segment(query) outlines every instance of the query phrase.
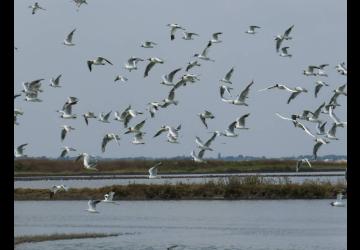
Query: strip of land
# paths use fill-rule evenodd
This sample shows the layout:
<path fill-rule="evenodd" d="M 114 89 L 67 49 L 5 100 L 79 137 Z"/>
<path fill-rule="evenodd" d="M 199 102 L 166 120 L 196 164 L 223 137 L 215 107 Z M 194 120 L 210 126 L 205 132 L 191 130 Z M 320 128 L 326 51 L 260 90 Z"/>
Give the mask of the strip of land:
<path fill-rule="evenodd" d="M 59 234 L 43 235 L 39 235 L 19 236 L 14 238 L 14 245 L 16 245 L 24 243 L 33 243 L 46 241 L 61 240 L 80 239 L 89 238 L 110 237 L 114 236 L 118 236 L 118 234 L 113 234 L 93 233 L 81 233 L 77 234 Z"/>
<path fill-rule="evenodd" d="M 67 191 L 58 192 L 50 199 L 50 189 L 38 189 L 18 188 L 14 189 L 14 200 L 76 200 L 103 199 L 105 194 L 111 191 L 115 192 L 114 200 L 185 200 L 238 199 L 332 199 L 340 192 L 345 192 L 346 188 L 346 181 L 336 183 L 312 181 L 306 181 L 302 183 L 292 183 L 286 178 L 277 183 L 259 176 L 249 176 L 244 178 L 234 177 L 207 182 L 200 184 L 186 184 L 182 183 L 172 184 L 141 184 L 115 185 L 98 188 L 71 188 Z"/>
<path fill-rule="evenodd" d="M 143 175 L 148 173 L 148 169 L 160 161 L 163 163 L 158 169 L 158 174 L 162 175 L 181 174 L 210 174 L 233 173 L 289 172 L 295 172 L 296 165 L 296 161 L 280 160 L 265 160 L 243 161 L 232 161 L 210 160 L 205 164 L 199 164 L 189 160 L 181 160 L 167 159 L 154 161 L 152 160 L 109 160 L 99 161 L 98 166 L 98 171 L 85 170 L 82 163 L 71 160 L 60 160 L 39 159 L 27 158 L 25 159 L 18 159 L 14 161 L 14 177 L 44 176 L 69 176 L 74 175 L 78 176 L 107 175 Z M 301 172 L 345 171 L 348 163 L 338 162 L 317 161 L 312 163 L 312 168 L 304 167 Z"/>

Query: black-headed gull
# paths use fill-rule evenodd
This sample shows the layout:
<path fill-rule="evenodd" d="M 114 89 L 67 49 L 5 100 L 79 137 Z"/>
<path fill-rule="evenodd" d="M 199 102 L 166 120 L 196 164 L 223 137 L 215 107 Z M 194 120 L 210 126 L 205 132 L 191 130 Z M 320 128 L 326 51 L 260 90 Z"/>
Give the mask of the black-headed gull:
<path fill-rule="evenodd" d="M 51 78 L 50 81 L 50 86 L 52 87 L 56 87 L 54 88 L 58 87 L 62 87 L 60 85 L 60 79 L 62 75 L 61 73 L 60 75 L 59 75 L 55 78 Z"/>
<path fill-rule="evenodd" d="M 315 88 L 314 94 L 316 99 L 317 97 L 317 96 L 320 90 L 323 86 L 329 86 L 329 84 L 328 84 L 323 81 L 318 80 L 318 81 L 315 82 L 316 85 Z"/>
<path fill-rule="evenodd" d="M 295 127 L 298 127 L 305 131 L 309 136 L 310 134 L 310 136 L 315 138 L 316 136 L 312 134 L 308 128 L 303 124 L 297 120 L 296 121 L 296 117 L 298 116 L 294 115 L 290 118 L 285 117 L 283 116 L 278 113 L 275 114 L 282 119 L 292 121 Z"/>
<path fill-rule="evenodd" d="M 109 60 L 103 57 L 98 57 L 93 60 L 88 60 L 87 63 L 90 73 L 92 70 L 92 65 L 105 65 L 107 63 L 111 65 L 113 65 Z"/>
<path fill-rule="evenodd" d="M 316 144 L 315 142 L 313 149 L 313 156 L 315 161 L 317 158 L 317 152 L 321 146 L 321 145 L 329 143 L 330 142 L 326 140 L 321 138 L 316 138 L 315 140 Z"/>
<path fill-rule="evenodd" d="M 100 200 L 89 200 L 88 203 L 88 209 L 85 210 L 91 213 L 99 213 L 96 209 L 96 205 L 102 201 Z"/>
<path fill-rule="evenodd" d="M 146 121 L 147 120 L 144 120 L 140 122 L 139 123 L 132 127 L 129 127 L 127 131 L 123 134 L 133 133 L 137 133 L 141 132 L 140 130 L 142 129 Z"/>
<path fill-rule="evenodd" d="M 122 122 L 125 122 L 125 118 L 129 115 L 128 111 L 131 109 L 131 105 L 130 105 L 126 108 L 121 113 L 117 111 L 114 114 L 115 117 L 114 120 Z M 123 124 L 125 125 L 126 128 L 127 126 L 127 124 Z"/>
<path fill-rule="evenodd" d="M 160 130 L 158 130 L 156 134 L 152 137 L 156 137 L 161 134 L 161 133 L 166 131 L 174 137 L 178 137 L 178 132 L 179 132 L 181 128 L 181 124 L 179 124 L 176 128 L 166 125 L 161 126 Z"/>
<path fill-rule="evenodd" d="M 124 68 L 128 70 L 130 73 L 133 70 L 137 70 L 137 63 L 141 61 L 144 61 L 144 59 L 135 57 L 130 57 L 127 62 L 126 64 L 125 62 Z"/>
<path fill-rule="evenodd" d="M 123 82 L 129 81 L 127 80 L 129 79 L 121 75 L 117 75 L 115 79 L 114 78 L 114 82 L 119 81 L 119 80 Z"/>
<path fill-rule="evenodd" d="M 319 67 L 314 65 L 309 65 L 307 69 L 305 70 L 303 70 L 303 74 L 307 76 L 316 76 L 317 74 L 315 71 L 315 69 L 319 69 Z"/>
<path fill-rule="evenodd" d="M 338 87 L 334 90 L 332 91 L 335 92 L 336 95 L 342 95 L 347 96 L 347 92 L 346 94 L 345 89 L 347 84 L 344 84 Z"/>
<path fill-rule="evenodd" d="M 72 113 L 72 105 L 75 105 L 73 104 L 65 103 L 65 104 L 62 110 L 58 110 L 57 112 L 61 113 L 60 117 L 64 119 L 73 119 L 77 118 L 77 115 L 73 114 Z"/>
<path fill-rule="evenodd" d="M 111 111 L 105 114 L 102 112 L 99 114 L 99 118 L 98 120 L 104 123 L 110 123 L 109 120 L 110 114 L 113 112 Z"/>
<path fill-rule="evenodd" d="M 147 110 L 149 111 L 151 118 L 154 118 L 155 114 L 159 109 L 160 106 L 161 108 L 161 103 L 157 102 L 152 102 L 148 103 L 148 105 Z"/>
<path fill-rule="evenodd" d="M 331 105 L 329 108 L 329 115 L 330 117 L 338 127 L 343 127 L 348 124 L 346 123 L 348 122 L 344 122 L 340 121 L 340 120 L 335 114 L 333 110 L 333 108 Z"/>
<path fill-rule="evenodd" d="M 209 111 L 205 110 L 203 113 L 199 113 L 198 115 L 200 118 L 200 119 L 206 128 L 208 128 L 208 126 L 206 122 L 206 119 L 213 119 L 216 117 Z"/>
<path fill-rule="evenodd" d="M 45 9 L 38 4 L 38 2 L 36 2 L 32 5 L 28 7 L 32 9 L 32 14 L 34 15 L 35 14 L 37 10 L 41 9 L 42 10 L 47 10 Z"/>
<path fill-rule="evenodd" d="M 196 53 L 195 52 L 194 57 L 196 57 L 203 60 L 208 61 L 216 62 L 215 61 L 215 60 L 209 58 L 207 54 L 208 54 L 209 49 L 211 46 L 213 42 L 211 41 L 209 41 L 207 45 L 204 50 L 203 50 L 201 54 Z"/>
<path fill-rule="evenodd" d="M 282 48 L 281 47 L 281 51 L 279 55 L 279 56 L 283 57 L 287 57 L 291 58 L 292 56 L 292 54 L 289 54 L 288 51 L 289 47 L 287 46 Z"/>
<path fill-rule="evenodd" d="M 73 29 L 67 36 L 64 40 L 63 43 L 64 45 L 68 46 L 72 46 L 76 45 L 72 42 L 74 31 L 75 33 L 76 29 Z"/>
<path fill-rule="evenodd" d="M 104 195 L 104 200 L 101 200 L 101 202 L 106 203 L 111 203 L 116 204 L 116 203 L 113 199 L 115 194 L 116 193 L 112 191 Z"/>
<path fill-rule="evenodd" d="M 241 105 L 248 106 L 247 102 L 246 104 L 246 100 L 248 97 L 248 93 L 249 95 L 250 88 L 254 83 L 254 81 L 251 81 L 246 87 L 237 97 L 237 99 L 231 100 L 222 98 L 222 102 L 223 100 L 224 102 L 236 105 Z"/>
<path fill-rule="evenodd" d="M 222 32 L 217 32 L 212 34 L 212 39 L 209 41 L 212 43 L 220 43 L 223 41 L 219 40 L 219 36 L 223 34 Z"/>
<path fill-rule="evenodd" d="M 88 125 L 88 119 L 93 118 L 97 118 L 97 116 L 92 112 L 87 112 L 83 114 L 83 116 L 85 120 L 86 125 Z"/>
<path fill-rule="evenodd" d="M 115 119 L 113 120 L 117 120 L 124 123 L 124 127 L 127 128 L 128 124 L 132 118 L 133 118 L 140 114 L 140 115 L 144 113 L 131 109 L 131 105 L 130 105 L 121 113 L 116 111 L 115 114 Z"/>
<path fill-rule="evenodd" d="M 187 66 L 185 70 L 187 72 L 192 68 L 196 66 L 199 66 L 197 67 L 201 66 L 200 62 L 199 64 L 197 60 L 193 60 L 195 61 L 190 61 Z"/>
<path fill-rule="evenodd" d="M 295 87 L 288 100 L 287 103 L 288 105 L 291 101 L 292 100 L 296 98 L 294 97 L 297 97 L 300 93 L 305 92 L 305 93 L 309 92 L 304 88 L 300 87 Z"/>
<path fill-rule="evenodd" d="M 197 33 L 189 32 L 184 31 L 183 34 L 183 35 L 182 39 L 187 40 L 193 40 L 193 37 L 191 36 L 199 36 Z"/>
<path fill-rule="evenodd" d="M 38 98 L 38 92 L 27 92 L 25 95 L 25 99 L 23 100 L 30 102 L 42 102 L 42 100 Z"/>
<path fill-rule="evenodd" d="M 171 28 L 170 31 L 170 36 L 171 40 L 174 40 L 175 38 L 175 34 L 176 30 L 181 29 L 181 30 L 185 30 L 184 28 L 177 24 L 173 24 L 173 23 L 171 24 L 167 24 L 167 26 Z"/>
<path fill-rule="evenodd" d="M 177 105 L 178 103 L 178 101 L 174 100 L 175 98 L 175 87 L 173 87 L 170 91 L 167 98 L 164 99 L 160 105 L 160 107 L 165 108 L 169 106 L 171 104 Z"/>
<path fill-rule="evenodd" d="M 220 96 L 223 100 L 224 96 L 223 96 L 226 91 L 230 96 L 232 96 L 230 92 L 230 90 L 234 89 L 231 87 L 229 87 L 225 85 L 221 85 L 220 88 Z"/>
<path fill-rule="evenodd" d="M 144 73 L 144 77 L 147 77 L 149 73 L 149 72 L 153 67 L 156 64 L 162 64 L 165 62 L 162 59 L 154 57 L 153 57 L 146 59 L 150 61 L 148 65 L 147 65 Z"/>
<path fill-rule="evenodd" d="M 230 80 L 234 71 L 234 67 L 232 67 L 226 74 L 224 78 L 220 80 L 222 82 L 232 84 L 232 82 Z"/>
<path fill-rule="evenodd" d="M 98 162 L 97 162 L 96 158 L 93 157 L 86 153 L 82 153 L 74 160 L 76 161 L 80 161 L 78 160 L 83 159 L 83 164 L 85 169 L 92 170 L 93 170 L 97 171 L 98 169 L 96 167 Z"/>
<path fill-rule="evenodd" d="M 197 155 L 196 154 L 194 150 L 191 152 L 191 156 L 196 163 L 206 163 L 205 159 L 204 161 L 203 158 L 205 151 L 204 149 L 203 149 L 199 151 Z"/>
<path fill-rule="evenodd" d="M 23 144 L 22 144 L 18 146 L 15 150 L 14 155 L 17 158 L 21 157 L 25 157 L 28 156 L 24 154 L 25 147 L 29 144 L 27 143 Z"/>
<path fill-rule="evenodd" d="M 322 64 L 318 66 L 318 72 L 315 74 L 318 76 L 323 76 L 327 77 L 328 76 L 324 70 L 325 67 L 329 66 L 329 64 Z"/>
<path fill-rule="evenodd" d="M 166 75 L 162 75 L 162 82 L 160 84 L 166 85 L 169 86 L 174 86 L 175 84 L 173 82 L 174 77 L 176 73 L 180 71 L 183 68 L 178 68 L 172 71 L 168 74 Z"/>
<path fill-rule="evenodd" d="M 143 136 L 147 133 L 143 132 L 140 132 L 142 131 L 135 133 L 134 135 L 134 139 L 132 140 L 132 144 L 138 145 L 142 144 L 146 144 L 145 143 L 143 140 Z"/>
<path fill-rule="evenodd" d="M 335 66 L 335 68 L 339 74 L 340 73 L 342 75 L 347 75 L 347 69 L 345 65 L 345 62 L 343 62 Z"/>
<path fill-rule="evenodd" d="M 53 197 L 57 192 L 62 191 L 68 191 L 69 189 L 70 188 L 65 185 L 53 185 L 50 189 L 50 199 L 53 198 Z"/>
<path fill-rule="evenodd" d="M 61 151 L 60 158 L 64 158 L 70 151 L 76 151 L 76 149 L 71 147 L 66 146 L 61 148 L 64 150 Z"/>
<path fill-rule="evenodd" d="M 41 88 L 41 81 L 45 80 L 43 79 L 39 79 L 29 82 L 22 82 L 23 88 L 22 92 L 26 94 L 27 93 L 39 92 L 43 92 L 43 90 Z"/>
<path fill-rule="evenodd" d="M 67 133 L 71 131 L 71 130 L 75 130 L 76 129 L 68 125 L 64 125 L 60 128 L 62 128 L 61 133 L 61 140 L 62 142 L 65 138 Z"/>
<path fill-rule="evenodd" d="M 337 197 L 336 201 L 334 201 L 330 203 L 331 206 L 340 207 L 345 207 L 345 204 L 343 200 L 344 195 L 341 193 L 340 192 L 337 196 Z"/>
<path fill-rule="evenodd" d="M 211 144 L 215 139 L 218 135 L 218 133 L 214 132 L 213 131 L 213 135 L 204 143 L 198 136 L 196 136 L 196 140 L 195 141 L 198 146 L 201 150 L 206 150 L 213 151 L 212 147 L 211 149 L 210 146 Z"/>
<path fill-rule="evenodd" d="M 289 87 L 284 84 L 279 84 L 277 83 L 273 85 L 262 89 L 258 90 L 259 92 L 262 91 L 268 90 L 276 88 L 282 90 L 288 90 L 286 91 L 292 92 L 293 90 Z"/>
<path fill-rule="evenodd" d="M 278 38 L 282 40 L 290 40 L 293 38 L 289 36 L 291 31 L 292 31 L 292 30 L 294 26 L 293 24 L 292 26 L 291 26 L 286 30 L 285 31 L 283 35 L 277 35 L 276 38 Z"/>
<path fill-rule="evenodd" d="M 312 167 L 310 162 L 307 158 L 303 158 L 303 159 L 297 161 L 296 170 L 297 173 L 299 171 L 301 166 L 305 163 L 311 168 Z"/>
<path fill-rule="evenodd" d="M 160 178 L 161 178 L 161 177 L 157 175 L 158 170 L 157 168 L 162 165 L 162 162 L 160 162 L 156 164 L 148 170 L 149 174 L 149 179 Z"/>
<path fill-rule="evenodd" d="M 333 124 L 326 134 L 325 137 L 332 140 L 338 140 L 338 138 L 336 136 L 336 129 L 338 125 L 335 123 L 333 123 Z"/>
<path fill-rule="evenodd" d="M 147 48 L 154 48 L 155 45 L 157 45 L 157 43 L 150 41 L 144 41 L 140 46 L 140 47 Z"/>
<path fill-rule="evenodd" d="M 117 135 L 113 133 L 108 133 L 103 137 L 101 145 L 101 149 L 104 154 L 106 147 L 106 146 L 110 141 L 115 140 L 115 142 L 119 145 L 120 145 L 119 143 L 120 137 Z"/>
<path fill-rule="evenodd" d="M 317 130 L 316 134 L 319 135 L 324 135 L 326 134 L 325 129 L 326 123 L 327 123 L 326 121 L 322 123 L 318 122 L 320 123 L 318 123 L 316 128 Z"/>
<path fill-rule="evenodd" d="M 244 115 L 240 117 L 239 116 L 236 120 L 236 123 L 235 128 L 238 129 L 250 129 L 246 127 L 245 124 L 245 119 L 251 114 L 249 113 L 248 113 Z"/>
<path fill-rule="evenodd" d="M 250 34 L 256 34 L 256 29 L 260 29 L 261 27 L 255 25 L 251 25 L 247 31 L 245 31 L 245 33 Z"/>

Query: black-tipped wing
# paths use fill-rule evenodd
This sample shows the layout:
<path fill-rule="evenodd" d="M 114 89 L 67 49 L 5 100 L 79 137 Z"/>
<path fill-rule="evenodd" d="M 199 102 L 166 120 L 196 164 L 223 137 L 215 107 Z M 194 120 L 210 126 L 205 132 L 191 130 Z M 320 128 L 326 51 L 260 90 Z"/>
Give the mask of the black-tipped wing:
<path fill-rule="evenodd" d="M 209 147 L 212 141 L 216 138 L 217 134 L 215 131 L 212 136 L 205 142 L 204 146 Z"/>
<path fill-rule="evenodd" d="M 67 132 L 65 128 L 64 127 L 61 131 L 61 140 L 62 142 L 65 138 Z"/>
<path fill-rule="evenodd" d="M 90 73 L 92 70 L 92 63 L 93 65 L 92 61 L 87 61 L 87 63 Z"/>
<path fill-rule="evenodd" d="M 157 137 L 158 136 L 166 130 L 162 128 L 152 137 Z"/>
<path fill-rule="evenodd" d="M 149 73 L 149 72 L 156 63 L 154 62 L 150 62 L 147 66 L 145 70 L 144 77 L 147 77 Z"/>
<path fill-rule="evenodd" d="M 110 140 L 108 136 L 109 135 L 105 135 L 102 141 L 101 147 L 103 154 L 105 151 L 105 149 L 107 144 Z"/>
<path fill-rule="evenodd" d="M 225 79 L 227 80 L 231 80 L 230 79 L 234 71 L 234 68 L 231 68 L 227 74 L 225 75 Z"/>
<path fill-rule="evenodd" d="M 200 116 L 200 118 L 202 122 L 205 126 L 207 129 L 208 127 L 208 126 L 206 122 L 206 119 L 204 117 Z"/>
<path fill-rule="evenodd" d="M 254 83 L 254 81 L 252 81 L 241 93 L 239 96 L 239 100 L 241 101 L 245 101 L 245 100 L 247 97 L 248 96 L 251 85 L 255 84 Z"/>
<path fill-rule="evenodd" d="M 176 73 L 182 69 L 183 68 L 178 68 L 174 70 L 170 73 L 169 72 L 168 78 L 170 82 L 172 82 L 174 77 Z"/>
<path fill-rule="evenodd" d="M 103 60 L 110 64 L 111 65 L 113 65 L 108 59 L 101 57 L 98 58 L 102 60 Z"/>
<path fill-rule="evenodd" d="M 140 130 L 144 125 L 146 121 L 147 120 L 144 120 L 142 121 L 136 125 L 135 126 L 134 128 L 137 130 Z"/>
<path fill-rule="evenodd" d="M 291 100 L 292 100 L 302 92 L 293 92 L 290 96 L 287 102 L 287 104 L 289 104 Z"/>
<path fill-rule="evenodd" d="M 292 30 L 294 26 L 293 24 L 292 26 L 287 29 L 284 33 L 284 36 L 288 36 Z"/>

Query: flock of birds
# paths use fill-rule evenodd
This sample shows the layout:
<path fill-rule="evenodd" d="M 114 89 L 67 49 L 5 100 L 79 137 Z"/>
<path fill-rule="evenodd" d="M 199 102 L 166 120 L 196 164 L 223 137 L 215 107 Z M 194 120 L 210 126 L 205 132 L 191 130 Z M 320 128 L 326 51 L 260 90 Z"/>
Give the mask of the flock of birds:
<path fill-rule="evenodd" d="M 168 95 L 163 100 L 149 102 L 145 111 L 134 110 L 130 105 L 123 110 L 114 112 L 114 121 L 122 123 L 126 130 L 125 134 L 133 134 L 132 143 L 136 145 L 145 144 L 143 127 L 149 120 L 145 118 L 133 125 L 129 125 L 135 117 L 143 115 L 147 111 L 151 118 L 155 118 L 156 113 L 171 106 L 178 106 L 180 101 L 175 99 L 175 95 L 179 90 L 200 81 L 198 74 L 188 73 L 196 67 L 203 67 L 201 62 L 216 62 L 209 55 L 210 49 L 221 44 L 222 32 L 215 32 L 207 42 L 204 49 L 200 52 L 193 55 L 195 60 L 188 62 L 185 71 L 178 80 L 174 77 L 182 70 L 181 66 L 166 74 L 162 75 L 161 84 L 170 88 Z M 335 115 L 334 110 L 341 105 L 337 102 L 340 96 L 346 96 L 346 83 L 333 90 L 333 94 L 329 101 L 323 103 L 315 110 L 304 110 L 302 114 L 291 114 L 289 118 L 278 113 L 274 114 L 281 119 L 291 122 L 295 128 L 299 128 L 304 131 L 306 135 L 314 138 L 313 153 L 313 160 L 317 160 L 317 153 L 320 147 L 338 139 L 336 135 L 337 128 L 343 128 L 348 124 Z M 251 114 L 247 113 L 232 121 L 225 130 L 211 132 L 211 136 L 204 141 L 196 135 L 195 141 L 198 151 L 194 150 L 190 154 L 195 163 L 206 163 L 204 156 L 207 151 L 213 151 L 212 144 L 217 137 L 238 137 L 237 130 L 249 130 L 246 126 L 246 120 Z M 254 84 L 254 79 L 243 88 L 237 96 L 233 96 L 232 78 L 235 68 L 231 68 L 220 81 L 219 91 L 221 101 L 230 105 L 248 106 L 249 93 Z M 41 85 L 45 79 L 42 78 L 21 83 L 23 88 L 20 93 L 14 95 L 14 100 L 18 97 L 25 95 L 25 102 L 41 102 L 40 93 L 44 92 Z M 163 59 L 155 57 L 148 58 L 130 57 L 122 68 L 130 72 L 139 70 L 138 63 L 148 61 L 142 77 L 147 78 L 156 65 L 166 63 Z M 289 46 L 282 44 L 293 39 L 291 35 L 295 25 L 292 25 L 281 34 L 275 36 L 275 51 L 282 57 L 293 57 L 289 52 Z M 283 90 L 289 93 L 288 104 L 303 92 L 307 94 L 308 90 L 301 86 L 290 87 L 282 83 L 275 83 L 268 87 L 258 90 L 260 92 L 266 91 Z M 72 111 L 80 101 L 77 97 L 69 96 L 61 108 L 57 110 L 61 119 L 68 120 L 78 119 L 79 115 Z M 181 124 L 176 126 L 168 125 L 161 126 L 158 131 L 154 133 L 153 138 L 165 133 L 168 143 L 179 143 L 179 134 L 181 130 Z M 183 33 L 182 40 L 193 40 L 197 37 L 201 37 L 197 33 L 191 32 L 178 24 L 167 24 L 170 35 L 170 41 L 174 41 L 181 30 Z M 328 76 L 325 69 L 330 64 L 310 65 L 303 72 L 304 76 L 324 77 Z M 111 111 L 97 115 L 89 111 L 82 114 L 85 124 L 89 125 L 90 119 L 95 119 L 103 123 L 110 123 Z M 82 160 L 84 168 L 91 170 L 98 170 L 96 167 L 98 163 L 97 159 L 85 152 L 78 155 L 76 161 Z M 114 64 L 108 59 L 100 56 L 85 61 L 90 73 L 95 70 L 95 67 Z M 112 142 L 119 144 L 120 135 L 113 133 L 108 133 L 103 136 L 100 144 L 101 150 L 104 153 L 108 144 Z M 204 110 L 204 112 L 197 114 L 204 127 L 208 130 L 208 121 L 216 117 L 210 110 Z M 63 39 L 63 45 L 68 47 L 77 46 L 73 41 L 76 34 L 75 28 Z M 60 132 L 60 138 L 62 142 L 75 128 L 70 125 L 62 125 Z M 322 87 L 329 87 L 329 84 L 321 80 L 315 80 L 314 96 L 316 99 Z M 28 142 L 18 146 L 15 150 L 15 158 L 26 157 L 24 152 Z M 61 74 L 51 79 L 49 86 L 53 88 L 61 88 Z M 344 62 L 343 62 L 335 66 L 337 73 L 346 76 L 348 71 Z M 145 49 L 151 49 L 157 47 L 158 43 L 147 40 L 139 46 Z M 149 178 L 158 178 L 157 169 L 162 163 L 158 163 L 149 170 Z M 60 157 L 66 157 L 69 153 L 77 150 L 72 147 L 64 146 L 61 150 Z M 25 113 L 20 109 L 14 108 L 14 125 L 19 125 L 18 118 Z M 262 28 L 253 24 L 245 33 L 254 36 Z M 297 172 L 304 163 L 311 167 L 310 159 L 305 158 L 297 161 L 296 170 Z M 46 9 L 40 6 L 37 1 L 30 7 L 34 15 L 40 10 L 45 11 Z M 88 212 L 94 212 L 98 200 L 90 200 Z M 329 129 L 325 129 L 327 122 L 322 119 L 322 114 L 328 115 L 332 123 Z M 316 133 L 312 132 L 303 122 L 316 123 Z M 128 78 L 122 75 L 117 75 L 113 81 L 127 82 Z M 66 190 L 65 186 L 55 186 L 51 189 L 54 194 L 59 190 Z M 83 4 L 87 4 L 86 0 L 73 0 L 78 8 Z M 15 50 L 20 50 L 15 46 Z"/>

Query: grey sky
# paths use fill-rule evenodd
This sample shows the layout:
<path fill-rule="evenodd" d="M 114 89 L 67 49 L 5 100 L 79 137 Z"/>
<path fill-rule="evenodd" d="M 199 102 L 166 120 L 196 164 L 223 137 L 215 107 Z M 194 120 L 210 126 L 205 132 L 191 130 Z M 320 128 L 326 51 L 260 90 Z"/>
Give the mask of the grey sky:
<path fill-rule="evenodd" d="M 347 82 L 346 77 L 338 74 L 333 66 L 347 60 L 346 1 L 330 0 L 308 1 L 253 0 L 243 1 L 230 0 L 224 1 L 164 1 L 124 1 L 112 0 L 102 1 L 90 0 L 77 11 L 74 3 L 67 1 L 38 1 L 47 11 L 39 11 L 33 16 L 28 6 L 34 2 L 17 0 L 13 3 L 15 7 L 15 45 L 19 50 L 15 51 L 14 76 L 15 94 L 21 90 L 23 82 L 45 77 L 43 84 L 44 93 L 39 93 L 43 103 L 26 103 L 23 97 L 17 98 L 14 105 L 26 112 L 19 119 L 20 125 L 14 128 L 14 144 L 30 143 L 25 152 L 30 156 L 44 156 L 57 157 L 60 153 L 60 147 L 65 145 L 75 147 L 78 151 L 106 157 L 124 157 L 143 156 L 166 157 L 189 154 L 196 146 L 194 140 L 196 135 L 205 140 L 210 136 L 209 131 L 223 130 L 237 117 L 250 112 L 247 122 L 250 129 L 246 131 L 236 131 L 240 134 L 238 138 L 218 137 L 213 144 L 214 152 L 206 152 L 205 157 L 215 157 L 219 152 L 223 155 L 248 155 L 273 157 L 312 154 L 313 139 L 290 123 L 275 117 L 275 111 L 287 116 L 293 113 L 298 113 L 305 109 L 314 110 L 324 101 L 328 102 L 335 88 Z M 221 44 L 215 44 L 210 48 L 209 55 L 215 62 L 201 61 L 202 66 L 194 68 L 191 73 L 199 73 L 201 81 L 177 90 L 175 95 L 180 104 L 160 110 L 152 119 L 144 109 L 149 101 L 159 101 L 167 97 L 170 87 L 160 85 L 161 75 L 181 66 L 183 71 L 195 52 L 202 52 L 213 32 L 222 31 Z M 146 117 L 145 132 L 146 145 L 131 145 L 132 136 L 124 134 L 123 124 L 113 121 L 113 112 L 125 109 L 130 103 L 134 109 L 145 111 L 145 115 L 137 117 L 130 122 L 132 126 Z M 233 65 L 235 70 L 232 78 L 235 96 L 253 79 L 255 83 L 250 90 L 248 107 L 231 105 L 221 101 L 219 94 L 219 81 Z M 64 120 L 54 111 L 61 108 L 68 96 L 76 96 L 81 100 L 72 110 L 79 115 L 90 110 L 96 113 L 113 111 L 110 125 L 92 119 L 87 127 L 81 115 L 77 120 Z M 154 56 L 164 59 L 165 63 L 154 67 L 147 78 L 142 78 L 147 63 L 140 62 L 139 69 L 130 73 L 122 67 L 130 56 L 145 58 Z M 274 36 L 280 34 L 292 24 L 296 25 L 292 32 L 293 39 L 284 43 L 290 47 L 289 52 L 294 55 L 291 59 L 278 56 L 275 50 Z M 347 154 L 347 128 L 338 128 L 337 135 L 341 139 L 321 147 L 318 154 Z M 284 83 L 291 87 L 300 86 L 307 88 L 310 93 L 303 93 L 290 103 L 286 104 L 290 93 L 278 90 L 260 92 L 256 91 L 275 82 Z M 182 124 L 179 140 L 181 144 L 169 144 L 164 135 L 152 138 L 157 129 L 164 124 L 175 126 Z M 171 42 L 167 23 L 177 23 L 200 36 L 191 41 L 181 39 L 181 32 L 177 32 L 175 40 Z M 326 69 L 329 77 L 305 77 L 301 72 L 309 65 L 317 65 L 325 63 L 331 64 Z M 114 132 L 121 135 L 120 147 L 113 143 L 108 145 L 105 153 L 101 153 L 100 145 L 103 135 L 109 132 Z M 98 56 L 103 56 L 113 62 L 114 66 L 95 66 L 90 73 L 85 62 Z M 338 100 L 341 105 L 335 111 L 340 120 L 347 120 L 347 98 L 341 95 Z M 205 129 L 197 115 L 205 109 L 212 111 L 216 118 L 208 121 L 209 129 Z M 65 124 L 76 127 L 61 144 L 59 127 Z M 66 47 L 60 43 L 73 28 L 77 28 L 73 40 L 76 46 Z M 316 79 L 329 83 L 331 87 L 323 87 L 315 100 L 313 93 Z M 63 87 L 54 89 L 49 86 L 49 79 L 63 73 L 61 83 Z M 145 49 L 139 46 L 144 39 L 158 42 L 157 48 Z M 244 34 L 250 24 L 262 27 L 255 36 Z M 127 83 L 114 83 L 114 78 L 118 73 L 130 78 Z M 332 123 L 328 115 L 321 114 L 321 118 L 328 121 L 327 130 Z M 306 123 L 311 130 L 315 132 L 315 123 Z"/>

